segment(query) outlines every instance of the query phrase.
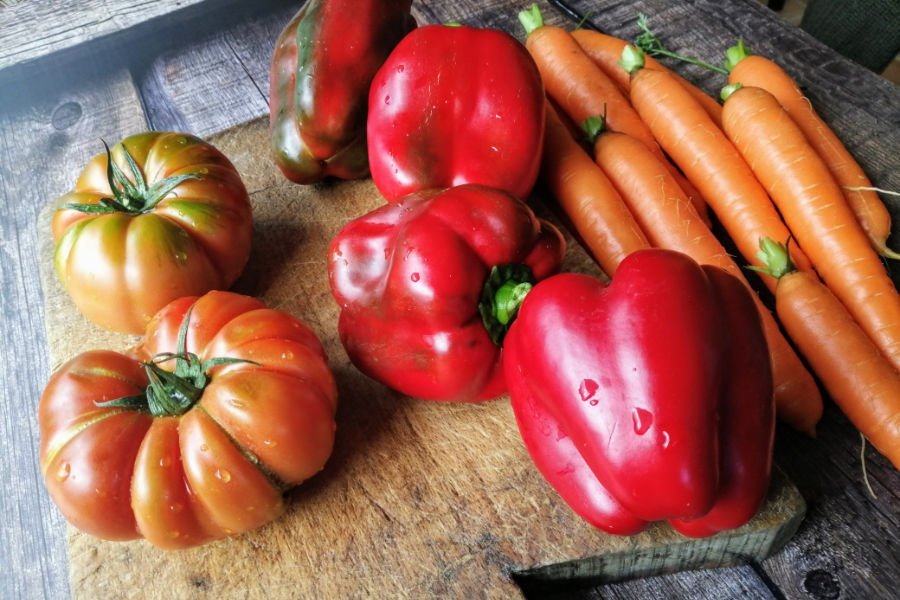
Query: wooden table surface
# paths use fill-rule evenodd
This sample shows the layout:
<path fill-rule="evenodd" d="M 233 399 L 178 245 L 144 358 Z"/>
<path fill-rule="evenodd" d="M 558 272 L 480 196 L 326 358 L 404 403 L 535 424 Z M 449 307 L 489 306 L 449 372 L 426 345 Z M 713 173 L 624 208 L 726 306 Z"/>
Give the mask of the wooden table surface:
<path fill-rule="evenodd" d="M 146 129 L 177 130 L 207 136 L 268 113 L 268 64 L 275 37 L 300 3 L 275 0 L 239 3 L 232 0 L 136 2 L 84 1 L 79 8 L 59 8 L 68 3 L 4 0 L 0 2 L 0 226 L 0 360 L 3 384 L 0 388 L 0 480 L 8 482 L 0 498 L 0 573 L 0 598 L 63 598 L 69 595 L 64 521 L 47 496 L 39 473 L 36 412 L 39 396 L 50 372 L 38 264 L 37 216 L 42 208 L 69 189 L 84 162 L 98 151 L 100 137 L 110 142 Z M 798 486 L 809 504 L 807 520 L 782 552 L 760 563 L 715 570 L 690 572 L 575 590 L 528 590 L 526 595 L 595 598 L 900 598 L 900 474 L 870 448 L 864 453 L 872 497 L 862 478 L 859 435 L 829 401 L 816 440 L 781 427 L 777 432 L 776 461 Z M 671 48 L 719 63 L 723 50 L 741 35 L 753 50 L 778 59 L 799 82 L 822 115 L 836 129 L 879 187 L 900 191 L 900 93 L 894 85 L 841 57 L 752 0 L 642 0 L 624 3 L 611 0 L 586 0 L 570 2 L 604 31 L 630 39 L 636 34 L 635 17 L 646 12 L 657 34 Z M 504 29 L 523 38 L 515 16 L 526 2 L 419 0 L 413 6 L 419 22 L 461 22 Z M 682 74 L 712 93 L 721 83 L 716 76 L 696 68 L 677 68 Z M 573 23 L 544 2 L 541 7 L 550 23 L 572 27 Z M 140 590 L 110 590 L 110 596 L 140 596 Z M 896 282 L 900 267 L 891 265 Z"/>

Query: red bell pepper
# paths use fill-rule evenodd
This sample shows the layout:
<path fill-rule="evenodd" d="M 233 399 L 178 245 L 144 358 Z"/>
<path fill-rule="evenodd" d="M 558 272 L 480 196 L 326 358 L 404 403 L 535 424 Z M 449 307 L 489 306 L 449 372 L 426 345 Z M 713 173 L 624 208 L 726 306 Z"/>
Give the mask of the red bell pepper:
<path fill-rule="evenodd" d="M 285 27 L 276 42 L 271 64 L 270 83 L 270 134 L 275 161 L 287 178 L 298 183 L 313 183 L 329 176 L 347 179 L 360 178 L 369 175 L 365 134 L 368 89 L 376 72 L 395 45 L 416 25 L 410 13 L 411 0 L 308 0 Z"/>
<path fill-rule="evenodd" d="M 416 29 L 399 43 L 374 78 L 370 91 L 367 131 L 371 172 L 374 183 L 387 200 L 394 201 L 415 191 L 475 183 L 505 190 L 520 198 L 526 198 L 536 181 L 541 155 L 544 121 L 544 95 L 540 75 L 530 55 L 516 39 L 498 30 L 446 25 L 429 25 Z"/>
<path fill-rule="evenodd" d="M 387 204 L 347 224 L 330 244 L 329 271 L 332 292 L 340 307 L 339 336 L 352 362 L 367 375 L 406 395 L 430 400 L 478 400 L 491 398 L 505 392 L 500 343 L 511 317 L 502 298 L 516 297 L 559 269 L 565 247 L 561 236 L 553 226 L 536 218 L 527 205 L 505 192 L 475 185 L 415 193 L 393 204 Z"/>
<path fill-rule="evenodd" d="M 613 533 L 630 534 L 641 530 L 650 521 L 667 519 L 684 535 L 705 536 L 743 524 L 759 510 L 769 483 L 774 429 L 774 404 L 768 352 L 758 315 L 749 291 L 737 279 L 713 267 L 701 267 L 684 255 L 664 250 L 644 250 L 625 258 L 609 287 L 591 276 L 568 274 L 551 277 L 535 287 L 525 299 L 505 342 L 505 367 L 513 408 L 526 446 L 542 474 L 568 504 L 589 523 Z"/>

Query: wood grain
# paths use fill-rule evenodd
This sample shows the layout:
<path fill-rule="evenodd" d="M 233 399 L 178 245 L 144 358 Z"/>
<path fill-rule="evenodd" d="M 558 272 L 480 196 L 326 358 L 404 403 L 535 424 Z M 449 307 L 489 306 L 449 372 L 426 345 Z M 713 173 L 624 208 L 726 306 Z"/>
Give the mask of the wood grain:
<path fill-rule="evenodd" d="M 748 526 L 704 540 L 688 540 L 661 523 L 632 538 L 606 535 L 583 523 L 547 486 L 525 453 L 509 404 L 504 399 L 482 404 L 445 404 L 404 399 L 362 375 L 349 363 L 337 335 L 338 308 L 330 294 L 325 260 L 329 241 L 347 221 L 384 203 L 370 180 L 304 187 L 285 182 L 267 156 L 267 122 L 262 119 L 210 139 L 230 157 L 247 183 L 254 209 L 255 238 L 250 263 L 236 288 L 305 320 L 322 337 L 339 386 L 338 437 L 334 454 L 322 475 L 291 493 L 288 514 L 259 531 L 178 554 L 178 561 L 142 542 L 108 543 L 71 531 L 69 541 L 73 596 L 86 598 L 128 585 L 153 598 L 202 592 L 205 597 L 236 595 L 259 598 L 319 595 L 329 597 L 511 596 L 516 590 L 512 577 L 540 581 L 610 581 L 704 566 L 718 566 L 761 559 L 781 549 L 803 518 L 806 506 L 794 487 L 783 477 L 775 477 L 767 506 Z M 41 260 L 51 362 L 55 364 L 96 346 L 123 349 L 137 340 L 103 331 L 81 319 L 49 267 L 52 243 L 47 235 L 42 237 Z M 571 243 L 564 269 L 597 274 L 598 270 L 581 247 Z"/>
<path fill-rule="evenodd" d="M 172 28 L 159 20 L 114 34 L 105 42 L 87 43 L 20 70 L 19 64 L 0 71 L 0 198 L 4 208 L 0 254 L 0 336 L 0 370 L 6 385 L 0 393 L 0 433 L 8 445 L 0 457 L 0 475 L 13 485 L 0 498 L 0 507 L 7 516 L 0 532 L 0 564 L 7 566 L 0 581 L 0 597 L 68 597 L 63 523 L 44 493 L 36 463 L 37 440 L 33 412 L 47 373 L 47 345 L 40 320 L 42 307 L 37 270 L 37 211 L 71 183 L 79 159 L 92 153 L 91 131 L 107 131 L 104 116 L 122 124 L 122 110 L 116 95 L 123 89 L 110 83 L 109 73 L 130 66 L 140 83 L 148 65 L 165 52 L 199 53 L 197 45 L 177 45 L 173 40 L 214 38 L 221 30 L 256 87 L 267 72 L 265 28 L 253 25 L 273 16 L 276 22 L 297 7 L 293 0 L 264 0 L 244 5 L 243 15 L 227 2 L 233 15 L 230 21 L 215 17 L 216 10 Z M 695 598 L 699 593 L 714 598 L 771 597 L 784 598 L 886 597 L 880 591 L 900 589 L 897 550 L 900 478 L 880 456 L 868 449 L 869 475 L 878 497 L 870 499 L 861 483 L 858 462 L 859 436 L 832 404 L 828 404 L 817 440 L 809 440 L 786 429 L 779 431 L 776 458 L 810 500 L 810 513 L 798 534 L 783 552 L 759 565 L 656 577 L 567 593 L 556 587 L 532 594 L 540 597 Z M 571 1 L 606 31 L 628 38 L 638 33 L 633 21 L 638 11 L 647 12 L 656 31 L 668 46 L 718 63 L 724 48 L 742 34 L 753 50 L 776 58 L 799 80 L 819 111 L 836 129 L 880 187 L 900 190 L 900 174 L 896 154 L 900 133 L 900 94 L 895 87 L 823 46 L 801 31 L 781 23 L 756 0 L 662 0 L 621 3 L 608 0 Z M 497 0 L 415 1 L 414 9 L 421 22 L 439 22 L 455 17 L 471 24 L 500 25 L 521 38 L 514 13 L 526 6 Z M 711 93 L 721 85 L 717 75 L 691 67 L 674 67 Z M 41 167 L 51 160 L 60 160 L 70 172 L 64 177 L 18 164 L 28 157 Z M 53 128 L 81 119 L 94 124 L 77 139 Z M 201 115 L 189 102 L 214 102 L 214 97 L 182 94 L 189 114 Z M 178 111 L 172 110 L 157 121 L 162 129 L 176 128 Z M 570 24 L 546 3 L 540 3 L 546 17 L 555 24 Z M 92 105 L 80 106 L 81 114 L 64 100 L 70 97 L 89 98 Z M 104 133 L 111 141 L 131 131 L 127 126 L 119 133 Z M 295 232 L 285 225 L 279 234 L 289 241 Z M 30 44 L 30 36 L 19 36 L 10 44 Z M 206 583 L 198 574 L 194 586 L 201 591 Z M 2 85 L 14 71 L 16 86 Z M 899 217 L 897 201 L 892 201 L 895 223 Z M 193 64 L 189 55 L 178 60 L 183 64 Z M 196 115 L 197 127 L 209 127 Z M 165 93 L 153 97 L 167 103 Z M 135 34 L 141 44 L 129 44 Z"/>
<path fill-rule="evenodd" d="M 29 93 L 13 96 L 0 89 L 0 194 L 4 208 L 0 226 L 4 264 L 0 274 L 0 340 L 0 421 L 4 450 L 0 455 L 0 469 L 6 486 L 0 497 L 0 511 L 5 517 L 0 536 L 5 576 L 1 596 L 10 598 L 63 597 L 68 589 L 68 570 L 63 535 L 64 523 L 45 492 L 37 462 L 38 432 L 35 416 L 38 400 L 49 373 L 41 284 L 38 277 L 39 263 L 37 219 L 38 211 L 69 188 L 86 160 L 102 149 L 99 137 L 114 140 L 147 127 L 129 72 L 123 68 L 109 73 L 90 69 L 55 78 L 60 89 L 32 89 Z M 78 83 L 81 77 L 91 83 Z"/>
<path fill-rule="evenodd" d="M 6 1 L 0 7 L 0 69 L 44 57 L 50 53 L 60 52 L 151 20 L 173 15 L 193 5 L 201 4 L 205 0 L 142 0 L 137 2 L 126 0 L 85 0 L 77 3 L 64 3 L 45 1 Z"/>

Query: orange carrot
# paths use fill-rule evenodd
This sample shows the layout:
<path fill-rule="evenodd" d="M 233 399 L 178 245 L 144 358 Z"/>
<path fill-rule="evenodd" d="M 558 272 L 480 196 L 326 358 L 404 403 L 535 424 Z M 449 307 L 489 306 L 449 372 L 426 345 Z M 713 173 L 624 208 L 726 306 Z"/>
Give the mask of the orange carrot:
<path fill-rule="evenodd" d="M 741 270 L 709 228 L 698 217 L 691 204 L 659 160 L 640 143 L 624 134 L 609 132 L 597 136 L 594 148 L 595 159 L 614 184 L 652 245 L 681 252 L 701 263 L 720 267 L 749 285 Z M 798 430 L 813 434 L 817 423 L 822 414 L 822 399 L 816 383 L 782 333 L 773 316 L 754 293 L 770 352 L 774 378 L 776 407 L 779 418 Z"/>
<path fill-rule="evenodd" d="M 830 396 L 854 425 L 896 468 L 900 470 L 900 372 L 889 363 L 851 316 L 843 305 L 812 273 L 795 271 L 788 260 L 784 246 L 767 239 L 760 242 L 762 254 L 771 274 L 779 280 L 775 293 L 776 311 L 787 332 L 817 373 Z"/>
<path fill-rule="evenodd" d="M 618 87 L 584 52 L 568 31 L 558 27 L 544 25 L 539 8 L 534 3 L 529 11 L 523 11 L 518 15 L 527 33 L 525 45 L 540 71 L 547 95 L 557 103 L 572 121 L 579 123 L 605 110 L 608 128 L 626 133 L 638 139 L 665 160 L 663 155 L 653 135 Z M 685 188 L 701 215 L 706 215 L 705 202 L 692 186 Z M 669 169 L 684 187 L 687 183 L 672 165 L 666 161 Z"/>
<path fill-rule="evenodd" d="M 630 95 L 633 105 L 668 154 L 700 191 L 746 260 L 760 266 L 756 253 L 759 238 L 788 239 L 790 234 L 767 194 L 735 147 L 699 104 L 670 73 L 643 68 L 643 52 L 629 45 L 623 53 L 623 62 L 632 74 Z M 793 261 L 803 269 L 810 269 L 810 263 L 798 247 L 792 249 Z M 772 290 L 776 280 L 764 274 L 761 279 Z"/>
<path fill-rule="evenodd" d="M 628 45 L 627 41 L 592 30 L 578 29 L 571 34 L 587 55 L 609 76 L 613 79 L 620 88 L 627 93 L 630 88 L 630 76 L 618 63 L 624 49 Z M 702 106 L 717 125 L 721 125 L 721 105 L 712 97 L 676 73 L 670 71 L 663 65 L 650 56 L 646 56 L 646 68 L 669 71 Z"/>
<path fill-rule="evenodd" d="M 726 133 L 747 161 L 778 207 L 787 224 L 830 290 L 837 296 L 895 368 L 900 368 L 900 298 L 879 257 L 872 248 L 864 231 L 854 217 L 833 177 L 802 132 L 772 94 L 760 88 L 742 86 L 728 96 L 723 109 L 723 123 Z"/>
<path fill-rule="evenodd" d="M 730 68 L 729 82 L 765 89 L 774 96 L 803 132 L 810 144 L 820 156 L 837 182 L 842 188 L 842 192 L 858 220 L 864 228 L 877 252 L 886 257 L 898 259 L 900 255 L 887 247 L 886 241 L 891 232 L 891 217 L 886 207 L 874 190 L 871 182 L 859 164 L 830 127 L 822 120 L 796 83 L 778 64 L 764 57 L 749 54 L 741 40 L 737 45 L 728 49 L 726 65 Z"/>
<path fill-rule="evenodd" d="M 544 149 L 541 165 L 541 177 L 571 222 L 577 233 L 603 271 L 611 276 L 625 256 L 636 250 L 649 247 L 649 243 L 611 182 L 572 136 L 551 105 L 547 102 Z"/>

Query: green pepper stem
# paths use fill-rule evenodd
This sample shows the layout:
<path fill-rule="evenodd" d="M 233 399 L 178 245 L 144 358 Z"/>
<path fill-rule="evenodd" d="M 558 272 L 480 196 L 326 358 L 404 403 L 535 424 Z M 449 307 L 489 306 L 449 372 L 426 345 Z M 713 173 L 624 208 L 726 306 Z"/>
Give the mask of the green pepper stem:
<path fill-rule="evenodd" d="M 493 342 L 498 346 L 502 345 L 502 341 L 518 313 L 520 306 L 536 282 L 531 269 L 525 264 L 509 264 L 493 267 L 483 287 L 482 296 L 479 306 L 479 311 L 484 325 Z"/>

